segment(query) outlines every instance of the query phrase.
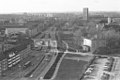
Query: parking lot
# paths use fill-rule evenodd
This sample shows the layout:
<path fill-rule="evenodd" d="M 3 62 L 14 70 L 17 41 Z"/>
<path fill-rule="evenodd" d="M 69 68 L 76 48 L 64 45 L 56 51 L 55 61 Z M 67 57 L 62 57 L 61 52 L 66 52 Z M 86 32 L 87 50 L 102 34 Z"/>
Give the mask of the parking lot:
<path fill-rule="evenodd" d="M 111 76 L 114 76 L 114 74 L 112 70 L 113 68 L 113 66 L 115 62 L 115 58 L 111 57 L 105 57 L 97 56 L 99 57 L 95 57 L 93 61 L 86 70 L 84 74 L 83 75 L 80 80 L 110 80 Z"/>

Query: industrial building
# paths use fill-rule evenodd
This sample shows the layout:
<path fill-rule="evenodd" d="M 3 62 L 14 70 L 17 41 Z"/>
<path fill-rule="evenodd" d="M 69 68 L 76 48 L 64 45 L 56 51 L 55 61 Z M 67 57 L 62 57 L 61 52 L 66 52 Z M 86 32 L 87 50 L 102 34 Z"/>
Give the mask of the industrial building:
<path fill-rule="evenodd" d="M 24 25 L 14 24 L 13 23 L 9 24 L 0 25 L 1 29 L 0 27 L 0 34 L 2 32 L 3 33 L 7 36 L 11 35 L 9 34 L 21 33 L 19 32 L 26 34 L 30 37 L 33 37 L 40 33 L 41 33 L 41 30 L 42 32 L 45 28 L 43 24 L 39 22 L 33 21 L 29 21 L 31 22 L 28 22 L 25 24 Z"/>
<path fill-rule="evenodd" d="M 23 32 L 21 33 L 26 33 L 28 29 L 27 27 L 23 26 L 6 26 L 5 29 L 6 27 L 5 32 L 5 34 L 8 35 L 14 33 Z"/>

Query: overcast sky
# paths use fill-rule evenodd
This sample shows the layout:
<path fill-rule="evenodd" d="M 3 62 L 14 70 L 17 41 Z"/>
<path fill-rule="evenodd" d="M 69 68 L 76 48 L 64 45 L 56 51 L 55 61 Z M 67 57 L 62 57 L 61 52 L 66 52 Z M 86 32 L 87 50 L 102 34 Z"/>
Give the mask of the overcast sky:
<path fill-rule="evenodd" d="M 79 12 L 77 11 L 83 11 L 81 10 L 85 7 L 88 7 L 90 11 L 120 11 L 120 0 L 0 0 L 0 13 L 11 13 L 26 12 L 70 12 L 75 11 Z"/>

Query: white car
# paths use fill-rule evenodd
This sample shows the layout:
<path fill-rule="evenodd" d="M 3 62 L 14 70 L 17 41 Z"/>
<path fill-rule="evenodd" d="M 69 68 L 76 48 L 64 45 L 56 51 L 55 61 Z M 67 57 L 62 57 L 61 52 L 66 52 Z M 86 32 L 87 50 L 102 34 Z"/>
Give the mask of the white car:
<path fill-rule="evenodd" d="M 94 68 L 88 68 L 85 73 L 91 72 L 89 73 L 91 73 L 93 69 Z"/>
<path fill-rule="evenodd" d="M 96 77 L 95 76 L 91 76 L 85 75 L 83 79 L 84 80 L 96 80 Z"/>

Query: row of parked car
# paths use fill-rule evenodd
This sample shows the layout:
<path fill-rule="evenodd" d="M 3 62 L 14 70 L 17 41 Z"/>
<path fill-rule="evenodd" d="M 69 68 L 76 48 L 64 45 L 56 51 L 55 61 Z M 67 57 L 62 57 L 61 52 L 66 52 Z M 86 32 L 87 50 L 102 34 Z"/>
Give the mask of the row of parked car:
<path fill-rule="evenodd" d="M 89 66 L 83 75 L 81 80 L 109 80 L 110 76 L 112 73 L 113 72 L 111 72 L 114 61 L 114 58 L 112 57 L 105 57 L 97 56 Z"/>

